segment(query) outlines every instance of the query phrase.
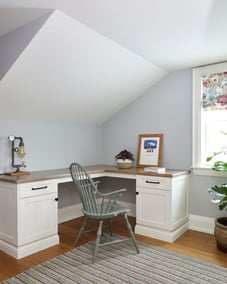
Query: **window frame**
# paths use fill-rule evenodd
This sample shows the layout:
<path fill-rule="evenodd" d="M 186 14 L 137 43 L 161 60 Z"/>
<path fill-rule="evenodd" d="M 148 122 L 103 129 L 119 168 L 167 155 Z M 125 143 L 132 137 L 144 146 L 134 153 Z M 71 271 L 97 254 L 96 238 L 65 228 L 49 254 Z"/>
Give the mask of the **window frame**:
<path fill-rule="evenodd" d="M 199 175 L 218 176 L 222 177 L 227 175 L 223 172 L 218 172 L 213 170 L 209 167 L 202 166 L 201 158 L 202 156 L 202 127 L 201 122 L 202 124 L 201 118 L 202 114 L 201 109 L 202 111 L 201 104 L 201 77 L 205 75 L 223 72 L 227 71 L 227 62 L 204 66 L 197 68 L 193 68 L 193 87 L 192 92 L 193 90 L 192 111 L 193 109 L 192 117 L 193 121 L 192 122 L 192 161 L 192 169 L 194 174 Z"/>

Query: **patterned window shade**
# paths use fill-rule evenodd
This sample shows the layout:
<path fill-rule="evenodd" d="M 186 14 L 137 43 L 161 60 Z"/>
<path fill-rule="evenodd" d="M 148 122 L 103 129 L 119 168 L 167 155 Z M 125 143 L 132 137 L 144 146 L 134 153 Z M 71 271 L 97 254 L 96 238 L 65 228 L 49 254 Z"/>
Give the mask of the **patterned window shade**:
<path fill-rule="evenodd" d="M 211 74 L 208 76 L 202 76 L 202 105 L 204 110 L 210 110 L 208 111 L 219 110 L 227 110 L 227 71 L 225 72 Z"/>

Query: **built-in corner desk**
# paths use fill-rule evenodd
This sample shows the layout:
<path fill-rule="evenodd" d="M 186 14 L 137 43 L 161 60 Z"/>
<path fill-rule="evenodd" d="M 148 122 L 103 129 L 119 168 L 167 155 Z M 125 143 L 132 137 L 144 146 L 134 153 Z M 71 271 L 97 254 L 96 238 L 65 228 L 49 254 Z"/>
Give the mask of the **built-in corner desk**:
<path fill-rule="evenodd" d="M 72 181 L 69 171 L 69 169 L 57 169 L 32 172 L 28 175 L 14 176 L 0 175 L 0 249 L 15 258 L 19 259 L 36 252 L 59 243 L 58 228 L 58 184 Z M 142 169 L 135 168 L 129 169 L 118 169 L 117 167 L 104 165 L 99 165 L 95 166 L 88 166 L 86 169 L 92 178 L 96 178 L 105 176 L 121 178 L 136 179 L 136 222 L 135 233 L 148 236 L 170 242 L 172 242 L 188 229 L 188 171 L 178 170 L 167 170 L 164 174 L 146 172 Z"/>

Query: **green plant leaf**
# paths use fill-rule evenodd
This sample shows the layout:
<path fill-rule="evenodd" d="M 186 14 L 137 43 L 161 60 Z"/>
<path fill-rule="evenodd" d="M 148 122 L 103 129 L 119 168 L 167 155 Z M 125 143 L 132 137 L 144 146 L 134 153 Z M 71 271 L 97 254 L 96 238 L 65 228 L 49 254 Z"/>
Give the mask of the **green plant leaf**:
<path fill-rule="evenodd" d="M 118 159 L 124 159 L 122 160 L 128 159 L 134 161 L 134 155 L 129 151 L 125 149 L 123 150 L 116 155 L 115 157 L 116 161 Z"/>
<path fill-rule="evenodd" d="M 220 186 L 216 185 L 212 187 L 211 186 L 212 191 L 213 191 L 219 194 L 227 196 L 227 185 L 225 184 L 224 184 Z M 208 193 L 209 191 L 211 189 L 208 189 Z"/>
<path fill-rule="evenodd" d="M 226 208 L 224 207 L 227 207 L 227 202 L 222 202 L 224 203 L 220 203 L 219 206 L 219 210 L 221 211 Z M 227 208 L 226 209 L 227 211 Z"/>
<path fill-rule="evenodd" d="M 227 163 L 222 161 L 216 161 L 213 166 L 213 169 L 217 171 L 227 171 Z"/>

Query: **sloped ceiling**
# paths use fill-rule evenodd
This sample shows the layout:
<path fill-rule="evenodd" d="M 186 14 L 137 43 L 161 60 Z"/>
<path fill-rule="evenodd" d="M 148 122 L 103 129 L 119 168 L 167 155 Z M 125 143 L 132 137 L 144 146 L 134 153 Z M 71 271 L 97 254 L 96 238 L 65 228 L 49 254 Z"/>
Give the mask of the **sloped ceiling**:
<path fill-rule="evenodd" d="M 11 107 L 9 109 L 3 108 L 1 114 L 16 114 L 22 118 L 24 115 L 35 118 L 75 121 L 96 122 L 101 122 L 134 99 L 146 90 L 165 73 L 165 72 L 148 61 L 117 44 L 77 21 L 56 10 L 49 18 L 20 56 L 1 82 L 0 87 L 1 100 Z"/>
<path fill-rule="evenodd" d="M 1 46 L 9 36 L 14 37 L 41 17 L 49 13 L 43 24 L 30 39 L 6 71 L 0 82 L 0 117 L 11 117 L 102 123 L 138 97 L 169 72 L 191 67 L 225 61 L 227 57 L 227 41 L 225 37 L 227 22 L 227 0 L 161 0 L 157 1 L 151 0 L 61 0 L 57 1 L 49 0 L 16 0 L 6 1 L 0 0 L 0 57 L 7 54 L 6 47 L 1 54 Z"/>

